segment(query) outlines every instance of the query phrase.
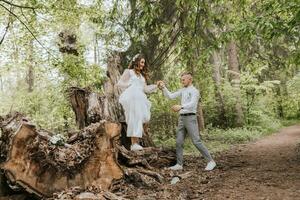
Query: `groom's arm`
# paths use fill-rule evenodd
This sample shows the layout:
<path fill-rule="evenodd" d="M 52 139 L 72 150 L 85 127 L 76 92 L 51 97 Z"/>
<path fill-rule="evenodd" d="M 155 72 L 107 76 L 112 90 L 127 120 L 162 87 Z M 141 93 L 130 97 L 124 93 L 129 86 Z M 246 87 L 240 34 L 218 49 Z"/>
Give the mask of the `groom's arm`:
<path fill-rule="evenodd" d="M 173 93 L 169 91 L 166 87 L 163 87 L 162 91 L 163 91 L 164 96 L 170 99 L 174 99 L 180 96 L 181 96 L 182 91 L 181 90 L 181 89 Z"/>

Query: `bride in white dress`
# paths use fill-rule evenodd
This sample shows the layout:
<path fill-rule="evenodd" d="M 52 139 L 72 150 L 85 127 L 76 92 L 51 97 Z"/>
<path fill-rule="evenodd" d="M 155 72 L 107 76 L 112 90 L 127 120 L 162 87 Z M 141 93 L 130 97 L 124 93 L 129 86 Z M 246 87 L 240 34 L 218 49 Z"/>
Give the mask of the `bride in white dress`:
<path fill-rule="evenodd" d="M 125 70 L 117 84 L 123 91 L 120 96 L 119 101 L 123 108 L 125 112 L 125 117 L 127 125 L 127 137 L 131 137 L 131 150 L 135 151 L 144 149 L 138 144 L 138 140 L 142 137 L 143 133 L 143 123 L 150 121 L 150 112 L 151 102 L 147 98 L 146 93 L 151 93 L 157 91 L 157 85 L 147 85 L 146 80 L 148 78 L 147 69 L 147 64 L 144 57 L 140 54 L 137 54 L 133 59 L 128 69 Z"/>

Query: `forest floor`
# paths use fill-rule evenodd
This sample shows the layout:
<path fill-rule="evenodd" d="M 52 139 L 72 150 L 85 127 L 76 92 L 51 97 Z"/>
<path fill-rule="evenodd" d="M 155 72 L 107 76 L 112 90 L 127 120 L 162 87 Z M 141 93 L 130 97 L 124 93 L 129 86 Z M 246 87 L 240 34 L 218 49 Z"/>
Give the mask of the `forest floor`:
<path fill-rule="evenodd" d="M 123 179 L 112 192 L 118 196 L 128 199 L 141 200 L 188 200 L 192 199 L 219 200 L 225 199 L 244 200 L 296 200 L 300 199 L 300 124 L 281 129 L 279 132 L 246 144 L 236 145 L 227 150 L 216 153 L 214 156 L 217 166 L 213 171 L 208 172 L 204 171 L 206 163 L 202 156 L 188 155 L 184 156 L 185 160 L 184 169 L 181 171 L 171 171 L 165 168 L 155 168 L 150 170 L 156 171 L 164 177 L 164 181 L 160 183 L 156 181 L 147 180 L 148 185 L 142 184 L 138 182 L 132 182 L 127 178 Z M 0 200 L 32 200 L 32 198 L 21 195 L 16 195 L 8 197 L 0 197 Z M 177 176 L 181 177 L 177 183 L 171 185 L 171 180 Z"/>
<path fill-rule="evenodd" d="M 184 169 L 180 174 L 189 174 L 189 176 L 180 180 L 175 184 L 170 184 L 173 172 L 168 172 L 168 170 L 160 170 L 159 172 L 165 175 L 168 181 L 156 187 L 127 187 L 122 191 L 118 191 L 119 195 L 129 199 L 143 199 L 147 200 L 156 199 L 219 199 L 247 199 L 252 200 L 256 199 L 271 200 L 281 200 L 300 199 L 300 125 L 296 125 L 280 130 L 279 132 L 250 143 L 235 146 L 225 152 L 221 152 L 214 155 L 217 165 L 215 170 L 208 172 L 203 171 L 206 164 L 203 158 L 196 156 L 185 156 L 185 162 Z"/>

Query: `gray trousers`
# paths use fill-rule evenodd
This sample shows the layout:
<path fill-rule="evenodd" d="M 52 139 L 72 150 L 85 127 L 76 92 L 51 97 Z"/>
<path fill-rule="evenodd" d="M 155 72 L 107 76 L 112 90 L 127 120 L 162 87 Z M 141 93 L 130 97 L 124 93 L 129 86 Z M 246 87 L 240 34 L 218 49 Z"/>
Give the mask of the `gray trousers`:
<path fill-rule="evenodd" d="M 183 146 L 186 133 L 189 135 L 194 145 L 205 158 L 208 162 L 209 161 L 213 160 L 208 150 L 202 142 L 201 142 L 199 133 L 197 117 L 196 115 L 191 115 L 189 116 L 180 116 L 178 122 L 177 132 L 176 141 L 176 150 L 177 164 L 183 165 Z"/>

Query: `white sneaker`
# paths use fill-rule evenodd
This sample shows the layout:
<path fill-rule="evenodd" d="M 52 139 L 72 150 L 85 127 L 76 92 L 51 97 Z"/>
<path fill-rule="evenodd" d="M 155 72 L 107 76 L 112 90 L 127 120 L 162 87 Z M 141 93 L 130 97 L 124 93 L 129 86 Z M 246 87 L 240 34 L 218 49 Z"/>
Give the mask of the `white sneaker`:
<path fill-rule="evenodd" d="M 205 169 L 205 171 L 209 171 L 213 170 L 216 166 L 216 162 L 212 160 L 213 161 L 209 161 Z"/>
<path fill-rule="evenodd" d="M 173 166 L 168 168 L 168 169 L 173 170 L 182 170 L 183 168 L 183 166 L 181 165 L 177 164 Z"/>
<path fill-rule="evenodd" d="M 136 151 L 143 150 L 143 147 L 136 143 L 132 145 L 131 145 L 130 149 L 132 150 L 130 151 Z"/>

